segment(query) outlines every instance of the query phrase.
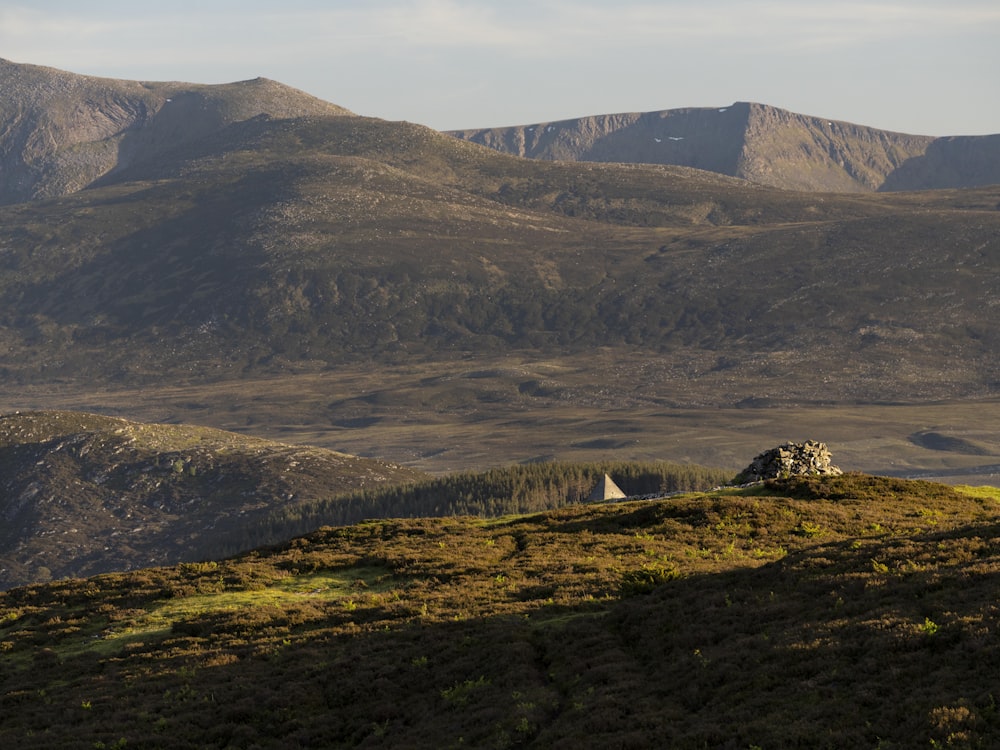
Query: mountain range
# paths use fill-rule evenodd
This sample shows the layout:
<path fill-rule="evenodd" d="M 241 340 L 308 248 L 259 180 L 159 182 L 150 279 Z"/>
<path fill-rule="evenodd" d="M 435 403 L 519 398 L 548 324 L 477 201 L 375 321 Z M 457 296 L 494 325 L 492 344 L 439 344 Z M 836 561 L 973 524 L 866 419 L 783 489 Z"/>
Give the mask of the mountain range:
<path fill-rule="evenodd" d="M 360 116 L 265 79 L 217 86 L 108 80 L 0 61 L 0 589 L 0 683 L 0 740 L 15 747 L 650 747 L 993 747 L 1000 730 L 991 683 L 999 662 L 995 612 L 997 490 L 869 475 L 923 471 L 992 478 L 1000 464 L 1000 332 L 1000 186 L 992 176 L 994 136 L 954 143 L 818 121 L 756 105 L 622 120 L 600 148 L 633 140 L 632 160 L 525 159 L 417 125 Z M 773 440 L 793 431 L 828 442 L 844 476 L 783 478 L 747 487 L 719 486 Z M 635 492 L 657 491 L 659 500 L 579 504 L 604 473 Z M 648 149 L 667 145 L 693 164 L 644 163 Z"/>
<path fill-rule="evenodd" d="M 844 192 L 896 191 L 960 188 L 1000 183 L 1000 135 L 953 137 L 934 137 L 905 134 L 795 113 L 759 103 L 737 102 L 727 107 L 673 109 L 653 112 L 612 114 L 519 126 L 452 131 L 451 135 L 522 157 L 552 160 L 661 164 L 693 167 L 745 179 L 755 183 L 793 190 Z"/>
<path fill-rule="evenodd" d="M 0 372 L 5 410 L 54 407 L 160 422 L 188 421 L 328 447 L 439 472 L 549 457 L 594 459 L 618 450 L 635 459 L 687 460 L 739 470 L 759 449 L 761 419 L 773 420 L 768 440 L 795 437 L 817 408 L 830 409 L 821 425 L 832 433 L 834 409 L 881 410 L 870 425 L 878 433 L 893 424 L 893 435 L 870 439 L 845 428 L 835 451 L 867 470 L 909 471 L 995 465 L 996 441 L 989 427 L 997 392 L 1000 343 L 996 329 L 1000 187 L 848 194 L 779 189 L 701 169 L 668 165 L 550 161 L 512 156 L 410 123 L 364 118 L 273 81 L 259 80 L 215 86 L 109 80 L 4 62 L 0 124 Z M 715 429 L 713 439 L 679 439 L 673 416 L 685 409 L 684 429 Z M 975 451 L 939 450 L 911 436 L 927 433 Z M 865 140 L 838 129 L 851 153 L 863 153 Z"/>

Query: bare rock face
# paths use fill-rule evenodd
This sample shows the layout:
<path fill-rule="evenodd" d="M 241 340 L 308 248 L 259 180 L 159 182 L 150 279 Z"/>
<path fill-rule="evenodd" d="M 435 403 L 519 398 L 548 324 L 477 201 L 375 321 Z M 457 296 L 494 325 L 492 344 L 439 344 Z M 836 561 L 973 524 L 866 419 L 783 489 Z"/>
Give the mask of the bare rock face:
<path fill-rule="evenodd" d="M 798 114 L 759 103 L 737 102 L 725 107 L 672 109 L 653 112 L 604 115 L 530 125 L 450 132 L 453 136 L 524 157 L 570 161 L 643 163 L 683 166 L 715 172 L 783 189 L 843 192 L 870 192 L 881 189 L 887 178 L 909 160 L 922 157 L 935 138 L 886 131 L 860 125 Z M 908 189 L 906 180 L 899 180 L 895 189 Z M 953 179 L 965 179 L 967 169 Z"/>
<path fill-rule="evenodd" d="M 810 440 L 803 443 L 787 443 L 768 450 L 756 456 L 749 466 L 737 476 L 736 483 L 742 484 L 769 479 L 805 475 L 838 475 L 843 473 L 840 468 L 831 464 L 831 454 L 825 443 Z"/>

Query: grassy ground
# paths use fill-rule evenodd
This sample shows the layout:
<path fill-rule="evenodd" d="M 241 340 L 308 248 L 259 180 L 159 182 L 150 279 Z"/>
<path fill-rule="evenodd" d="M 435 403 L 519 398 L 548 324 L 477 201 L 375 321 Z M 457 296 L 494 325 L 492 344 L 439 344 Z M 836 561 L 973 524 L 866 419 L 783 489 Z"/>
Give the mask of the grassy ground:
<path fill-rule="evenodd" d="M 231 559 L 33 586 L 0 594 L 0 740 L 19 747 L 624 747 L 992 747 L 1000 736 L 991 676 L 1000 662 L 994 585 L 1000 559 L 995 543 L 1000 497 L 995 490 L 962 491 L 931 483 L 848 475 L 838 478 L 795 480 L 647 502 L 590 505 L 487 521 L 467 518 L 387 520 L 321 531 L 287 545 Z"/>

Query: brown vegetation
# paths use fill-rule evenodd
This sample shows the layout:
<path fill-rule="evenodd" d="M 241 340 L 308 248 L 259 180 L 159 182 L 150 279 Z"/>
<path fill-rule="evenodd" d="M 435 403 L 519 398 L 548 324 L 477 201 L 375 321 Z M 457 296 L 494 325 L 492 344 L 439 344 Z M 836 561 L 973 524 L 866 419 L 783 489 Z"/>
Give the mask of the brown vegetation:
<path fill-rule="evenodd" d="M 584 746 L 648 747 L 651 741 L 675 747 L 990 747 L 1000 735 L 991 687 L 998 654 L 993 579 L 997 571 L 997 494 L 966 495 L 939 484 L 847 476 L 770 482 L 755 489 L 680 496 L 662 501 L 569 507 L 551 512 L 487 521 L 466 518 L 386 520 L 318 532 L 286 545 L 226 560 L 33 586 L 0 594 L 0 643 L 5 653 L 0 681 L 0 737 L 21 747 L 235 747 L 304 745 L 333 747 Z"/>
<path fill-rule="evenodd" d="M 21 412 L 0 417 L 0 516 L 4 521 L 0 536 L 0 588 L 47 580 L 195 560 L 251 548 L 257 544 L 278 542 L 292 535 L 256 530 L 253 544 L 247 541 L 248 530 L 275 514 L 341 494 L 426 478 L 424 473 L 378 460 L 361 458 L 323 449 L 278 443 L 197 426 L 146 424 L 82 412 Z M 357 516 L 340 519 L 344 522 L 359 520 Z"/>

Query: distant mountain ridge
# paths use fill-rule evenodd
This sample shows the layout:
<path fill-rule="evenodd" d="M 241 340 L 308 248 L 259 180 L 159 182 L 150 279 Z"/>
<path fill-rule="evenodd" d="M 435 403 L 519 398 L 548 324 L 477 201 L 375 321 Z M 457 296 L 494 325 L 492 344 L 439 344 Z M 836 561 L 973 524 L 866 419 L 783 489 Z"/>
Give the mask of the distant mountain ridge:
<path fill-rule="evenodd" d="M 782 400 L 896 399 L 994 393 L 998 335 L 994 318 L 1000 188 L 921 194 L 823 194 L 778 190 L 702 169 L 610 163 L 600 165 L 518 158 L 417 125 L 357 116 L 276 83 L 261 80 L 212 87 L 111 81 L 7 63 L 6 129 L 0 139 L 4 179 L 19 168 L 25 183 L 9 182 L 0 218 L 0 378 L 11 386 L 64 377 L 78 383 L 143 384 L 320 370 L 365 360 L 386 362 L 523 351 L 577 354 L 602 346 L 695 363 L 699 376 L 672 382 L 717 383 L 703 398 L 729 405 L 772 395 L 759 384 L 780 375 Z M 695 122 L 716 122 L 719 138 L 744 127 L 732 112 L 701 112 Z M 686 131 L 662 132 L 659 143 L 686 143 Z M 171 109 L 182 104 L 189 116 L 172 120 Z M 109 125 L 108 113 L 129 111 Z"/>
<path fill-rule="evenodd" d="M 1000 136 L 945 138 L 898 133 L 844 122 L 798 114 L 764 104 L 737 102 L 727 107 L 674 109 L 641 113 L 608 114 L 531 125 L 450 131 L 450 135 L 522 157 L 551 160 L 661 164 L 692 167 L 741 178 L 763 185 L 803 191 L 859 192 L 970 187 L 1000 183 Z"/>
<path fill-rule="evenodd" d="M 263 78 L 221 85 L 204 85 L 170 82 L 138 82 L 79 75 L 41 66 L 18 64 L 0 58 L 0 200 L 0 204 L 65 195 L 87 187 L 104 176 L 178 145 L 214 133 L 231 124 L 262 116 L 280 117 L 349 114 L 346 110 L 279 83 Z"/>
<path fill-rule="evenodd" d="M 95 135 L 47 153 L 63 156 L 109 147 L 129 156 L 91 174 L 84 190 L 49 179 L 54 197 L 0 205 L 0 372 L 5 410 L 70 406 L 93 411 L 91 396 L 60 405 L 45 393 L 127 388 L 155 393 L 182 384 L 230 383 L 237 403 L 229 412 L 214 401 L 184 400 L 181 412 L 197 410 L 199 424 L 250 425 L 234 418 L 252 398 L 274 404 L 273 382 L 293 392 L 299 375 L 342 383 L 305 419 L 331 447 L 358 445 L 357 431 L 387 427 L 416 409 L 448 424 L 494 409 L 568 402 L 617 410 L 647 402 L 674 406 L 866 403 L 992 397 L 996 394 L 1000 339 L 995 320 L 1000 239 L 1000 187 L 914 193 L 794 193 L 687 166 L 577 163 L 519 158 L 415 124 L 355 116 L 274 83 L 259 82 L 211 87 L 171 84 L 178 91 L 193 90 L 191 115 L 173 132 L 160 127 L 181 95 L 170 95 L 156 116 L 103 142 Z M 65 111 L 108 112 L 95 104 L 94 80 L 40 68 L 13 66 L 19 86 L 28 91 L 72 90 L 80 95 L 52 96 L 31 122 L 76 122 Z M 550 370 L 456 381 L 449 387 L 451 362 L 468 360 L 470 369 L 508 372 L 509 357 L 572 363 L 576 385 L 553 391 Z M 387 386 L 388 369 L 415 371 L 423 372 L 411 391 Z M 397 461 L 433 455 L 446 439 L 435 433 L 425 445 L 392 455 Z M 508 462 L 550 455 L 549 446 L 528 449 L 514 436 Z M 13 131 L 65 135 L 67 131 L 13 129 L 0 142 L 6 155 L 25 153 Z M 264 437 L 287 423 L 274 409 L 251 429 Z M 602 450 L 632 450 L 635 443 L 592 437 L 578 441 Z M 106 91 L 142 92 L 144 84 L 111 81 Z M 381 435 L 359 452 L 375 457 L 386 444 Z M 353 432 L 346 443 L 324 432 L 330 425 Z M 362 381 L 344 380 L 347 367 L 371 371 Z M 201 101 L 226 115 L 201 120 Z M 173 420 L 176 413 L 145 413 L 149 421 Z M 452 445 L 477 446 L 471 431 Z M 319 108 L 331 114 L 280 115 Z M 501 429 L 525 434 L 516 419 Z"/>
<path fill-rule="evenodd" d="M 1000 183 L 1000 135 L 939 138 L 894 132 L 801 114 L 762 104 L 738 102 L 724 108 L 687 108 L 638 113 L 607 114 L 531 125 L 454 131 L 447 134 L 521 157 L 547 160 L 660 164 L 696 168 L 779 188 L 806 191 L 861 192 L 973 187 Z M 284 119 L 311 116 L 352 116 L 350 111 L 283 84 L 263 78 L 218 85 L 120 80 L 81 75 L 39 66 L 0 60 L 0 205 L 67 195 L 119 176 L 131 168 L 164 158 L 165 153 L 258 118 Z"/>

